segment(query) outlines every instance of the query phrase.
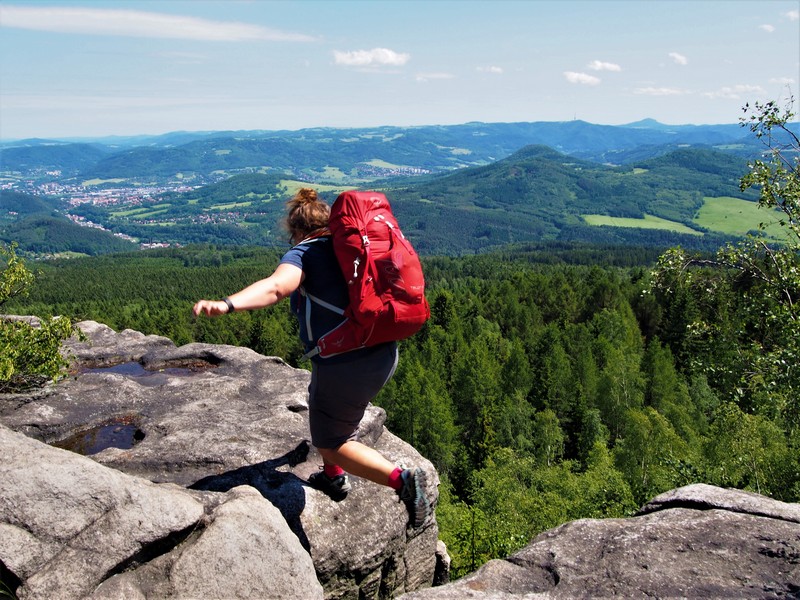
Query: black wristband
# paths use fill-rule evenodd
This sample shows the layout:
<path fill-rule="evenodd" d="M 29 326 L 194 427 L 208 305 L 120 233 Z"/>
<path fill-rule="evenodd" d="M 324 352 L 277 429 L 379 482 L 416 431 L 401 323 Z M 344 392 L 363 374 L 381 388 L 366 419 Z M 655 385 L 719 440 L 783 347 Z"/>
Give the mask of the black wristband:
<path fill-rule="evenodd" d="M 234 312 L 235 308 L 233 304 L 229 298 L 224 296 L 223 301 L 227 305 L 228 309 L 228 310 L 226 314 Z"/>

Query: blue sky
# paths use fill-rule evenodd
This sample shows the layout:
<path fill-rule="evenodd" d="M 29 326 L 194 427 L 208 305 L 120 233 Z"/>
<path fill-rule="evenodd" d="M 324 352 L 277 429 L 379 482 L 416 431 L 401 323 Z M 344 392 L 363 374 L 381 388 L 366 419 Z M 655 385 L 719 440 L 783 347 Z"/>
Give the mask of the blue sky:
<path fill-rule="evenodd" d="M 598 124 L 623 124 L 650 117 L 667 124 L 737 123 L 744 102 L 784 99 L 800 89 L 800 0 L 515 0 L 363 0 L 359 1 L 183 0 L 93 1 L 81 0 L 0 0 L 0 139 L 86 137 L 218 130 L 433 125 L 471 122 L 567 121 L 575 118 Z"/>

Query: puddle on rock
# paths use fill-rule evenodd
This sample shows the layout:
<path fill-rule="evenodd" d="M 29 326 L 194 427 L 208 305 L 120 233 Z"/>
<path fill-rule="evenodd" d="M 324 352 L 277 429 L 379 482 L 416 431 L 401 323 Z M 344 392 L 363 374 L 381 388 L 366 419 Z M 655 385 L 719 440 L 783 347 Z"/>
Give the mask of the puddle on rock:
<path fill-rule="evenodd" d="M 67 438 L 53 443 L 53 446 L 64 449 L 83 455 L 92 455 L 109 448 L 129 449 L 145 438 L 145 434 L 130 416 L 109 420 L 95 427 L 80 430 Z"/>
<path fill-rule="evenodd" d="M 143 365 L 136 361 L 121 363 L 114 366 L 82 369 L 80 373 L 114 373 L 133 378 L 139 385 L 150 386 L 164 385 L 170 377 L 190 377 L 215 366 L 203 361 L 199 360 L 184 366 L 168 367 L 157 370 L 145 369 Z M 181 364 L 187 364 L 184 360 Z"/>

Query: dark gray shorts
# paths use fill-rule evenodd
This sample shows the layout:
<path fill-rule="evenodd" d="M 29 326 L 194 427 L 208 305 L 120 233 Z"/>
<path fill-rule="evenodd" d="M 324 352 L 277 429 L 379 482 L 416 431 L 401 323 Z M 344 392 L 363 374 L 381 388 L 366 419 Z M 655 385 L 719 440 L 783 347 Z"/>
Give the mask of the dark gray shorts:
<path fill-rule="evenodd" d="M 358 426 L 368 405 L 377 395 L 394 373 L 398 359 L 397 346 L 394 342 L 377 347 L 366 353 L 361 352 L 354 360 L 326 364 L 323 360 L 312 363 L 312 373 L 309 388 L 309 415 L 311 439 L 316 448 L 336 449 L 347 441 L 357 439 Z"/>

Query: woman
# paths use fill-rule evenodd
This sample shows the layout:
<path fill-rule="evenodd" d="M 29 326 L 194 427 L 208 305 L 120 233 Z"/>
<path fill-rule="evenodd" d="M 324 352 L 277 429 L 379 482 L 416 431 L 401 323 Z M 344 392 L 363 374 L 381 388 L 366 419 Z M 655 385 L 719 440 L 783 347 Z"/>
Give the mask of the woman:
<path fill-rule="evenodd" d="M 411 526 L 420 527 L 430 513 L 430 506 L 425 493 L 425 472 L 421 469 L 404 469 L 389 461 L 374 449 L 357 441 L 357 430 L 366 408 L 393 375 L 398 359 L 396 342 L 356 350 L 329 358 L 312 357 L 311 381 L 309 387 L 309 419 L 312 442 L 323 458 L 323 468 L 309 478 L 309 483 L 337 500 L 343 499 L 351 488 L 346 472 L 395 489 L 408 508 Z M 273 305 L 287 297 L 291 297 L 291 308 L 299 319 L 301 339 L 308 351 L 316 346 L 317 338 L 342 322 L 342 315 L 315 304 L 308 321 L 306 313 L 307 303 L 300 297 L 306 293 L 338 307 L 346 307 L 349 301 L 347 286 L 336 259 L 328 227 L 330 207 L 318 198 L 315 190 L 303 188 L 288 202 L 286 224 L 294 247 L 285 254 L 273 274 L 221 300 L 200 300 L 193 307 L 193 314 L 213 317 L 236 311 L 257 309 Z"/>

